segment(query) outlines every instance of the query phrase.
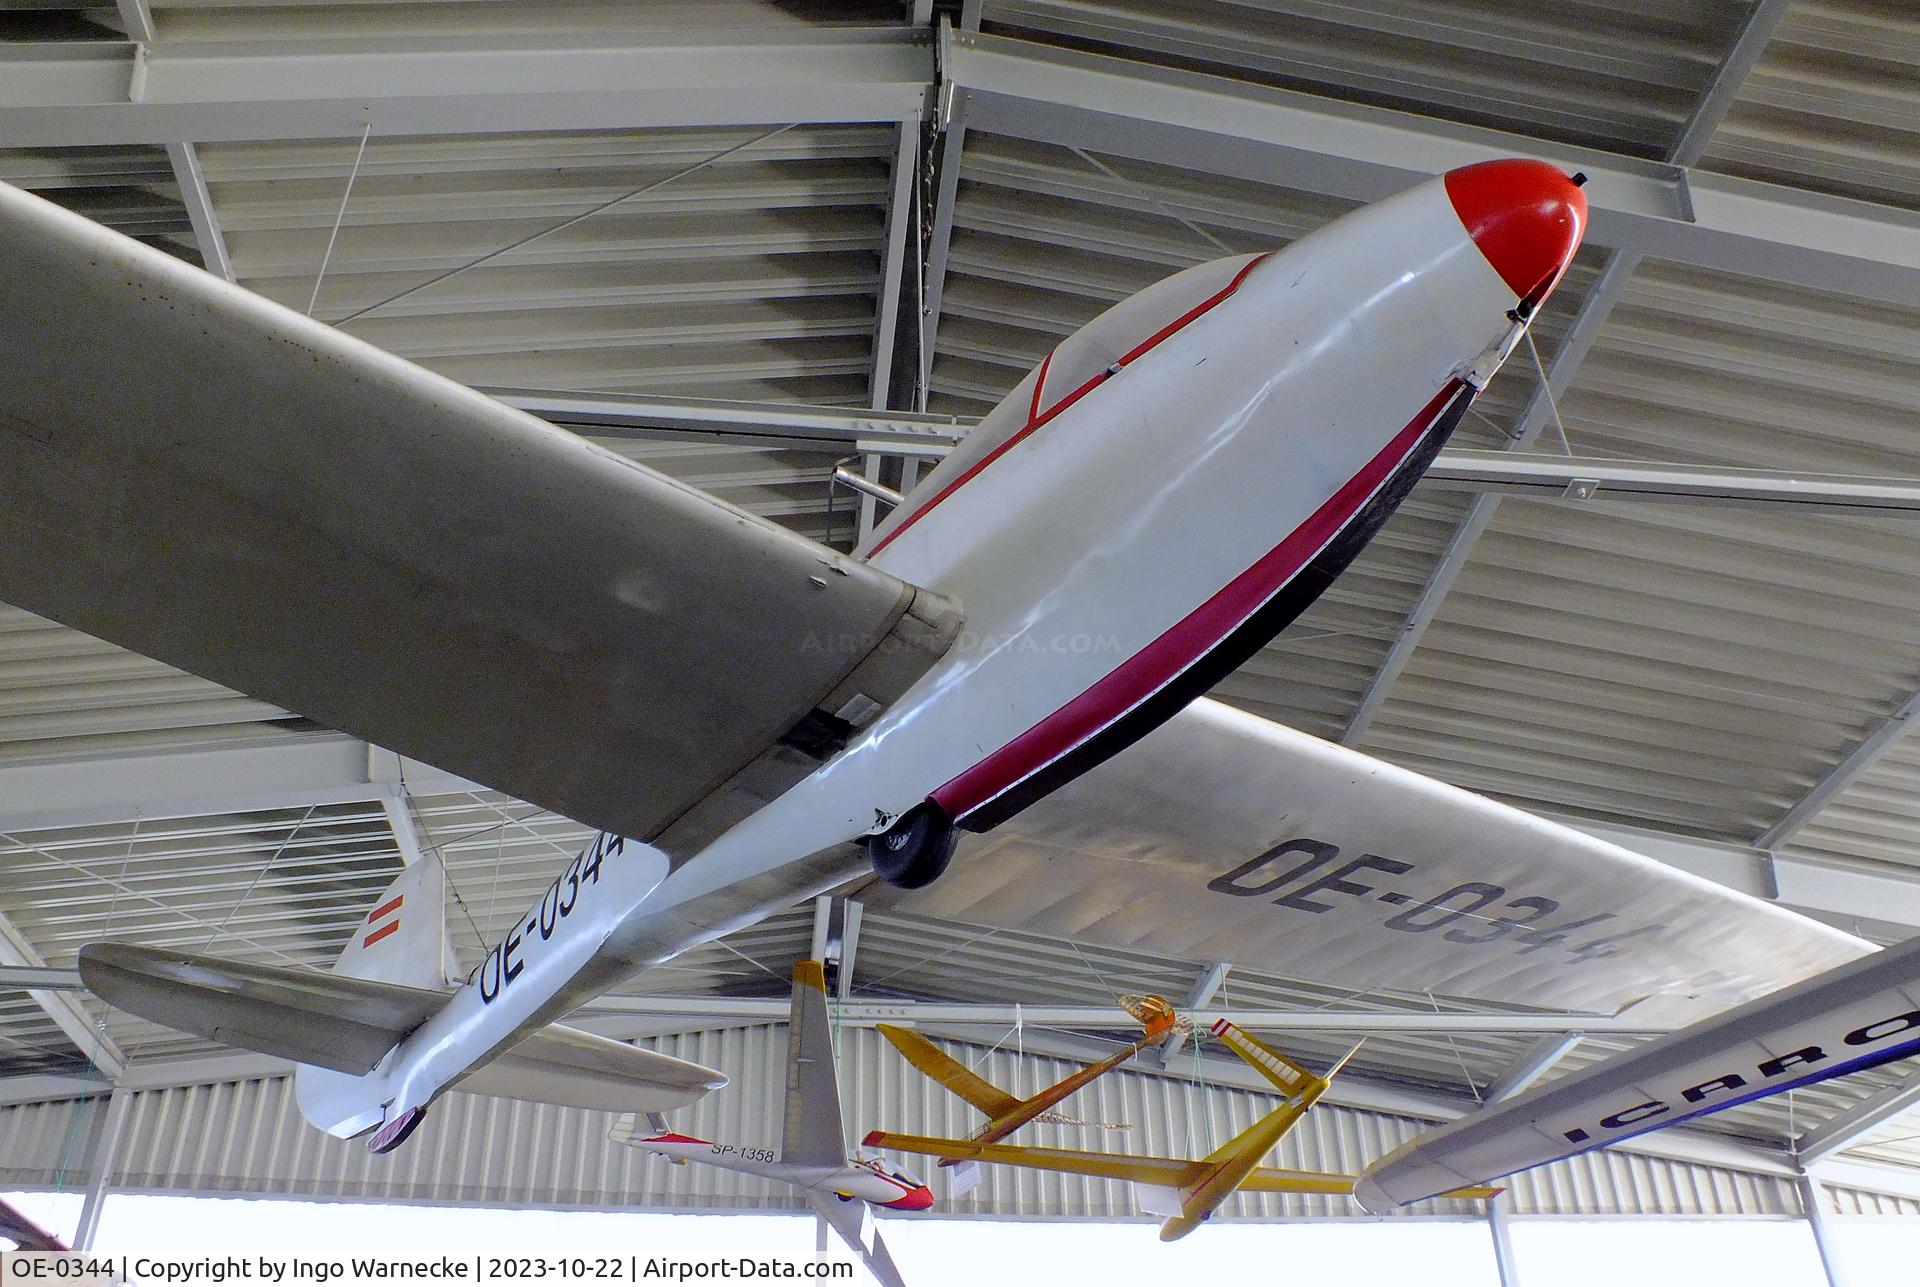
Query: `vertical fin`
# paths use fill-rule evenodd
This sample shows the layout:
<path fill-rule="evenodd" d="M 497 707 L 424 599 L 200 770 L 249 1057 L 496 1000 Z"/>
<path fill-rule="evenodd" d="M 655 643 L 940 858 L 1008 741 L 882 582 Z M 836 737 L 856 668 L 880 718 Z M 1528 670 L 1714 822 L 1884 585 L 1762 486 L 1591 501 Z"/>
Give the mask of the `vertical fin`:
<path fill-rule="evenodd" d="M 332 972 L 351 977 L 423 988 L 442 988 L 448 983 L 444 875 L 439 863 L 424 857 L 405 868 L 375 902 L 368 914 L 356 925 L 354 933 L 336 961 Z"/>

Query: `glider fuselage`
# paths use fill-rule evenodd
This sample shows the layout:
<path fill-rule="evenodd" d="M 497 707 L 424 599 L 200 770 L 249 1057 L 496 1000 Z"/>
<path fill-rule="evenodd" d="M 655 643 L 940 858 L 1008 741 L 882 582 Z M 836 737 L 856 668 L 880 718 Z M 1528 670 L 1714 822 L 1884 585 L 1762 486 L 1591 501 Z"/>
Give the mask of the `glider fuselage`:
<path fill-rule="evenodd" d="M 556 890 L 523 916 L 444 1014 L 407 1039 L 381 1069 L 396 1113 L 426 1102 L 472 1067 L 637 971 L 866 871 L 860 840 L 929 800 L 959 827 L 982 831 L 1145 735 L 1256 650 L 1318 597 L 1392 512 L 1511 345 L 1518 292 L 1465 223 L 1446 180 L 1436 179 L 1355 212 L 1273 254 L 1240 256 L 1187 270 L 1124 302 L 1057 347 L 878 528 L 863 552 L 875 567 L 961 604 L 966 630 L 941 660 L 808 777 L 694 853 L 624 850 L 635 869 L 588 916 L 541 919 Z"/>
<path fill-rule="evenodd" d="M 888 1168 L 878 1160 L 850 1158 L 840 1167 L 800 1166 L 780 1161 L 777 1149 L 717 1142 L 672 1132 L 632 1139 L 632 1146 L 683 1162 L 705 1165 L 791 1184 L 811 1191 L 891 1209 L 917 1211 L 931 1208 L 935 1200 L 927 1184 L 913 1176 Z"/>

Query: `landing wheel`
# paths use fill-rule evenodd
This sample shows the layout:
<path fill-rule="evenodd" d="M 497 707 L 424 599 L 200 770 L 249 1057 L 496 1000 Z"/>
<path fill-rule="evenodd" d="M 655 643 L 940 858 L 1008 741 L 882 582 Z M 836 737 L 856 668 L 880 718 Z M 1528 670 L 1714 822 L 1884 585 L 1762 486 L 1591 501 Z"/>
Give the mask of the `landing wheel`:
<path fill-rule="evenodd" d="M 890 884 L 903 889 L 918 889 L 930 884 L 945 871 L 957 842 L 957 831 L 941 809 L 931 802 L 924 802 L 905 813 L 889 831 L 867 838 L 869 857 L 876 873 Z"/>

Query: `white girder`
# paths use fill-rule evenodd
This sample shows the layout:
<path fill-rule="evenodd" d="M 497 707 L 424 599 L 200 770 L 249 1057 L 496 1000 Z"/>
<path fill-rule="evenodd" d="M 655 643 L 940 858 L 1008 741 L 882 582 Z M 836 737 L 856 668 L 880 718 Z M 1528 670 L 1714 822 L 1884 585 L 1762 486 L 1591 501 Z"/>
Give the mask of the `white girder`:
<path fill-rule="evenodd" d="M 1900 209 L 1661 163 L 1545 143 L 1538 139 L 1387 109 L 1350 104 L 1303 92 L 1268 88 L 1007 37 L 957 32 L 942 44 L 945 77 L 968 91 L 968 128 L 1260 182 L 1283 176 L 1289 188 L 1372 202 L 1421 178 L 1503 155 L 1535 156 L 1586 172 L 1591 213 L 1590 244 L 1887 302 L 1908 302 L 1920 286 L 1920 216 Z"/>
<path fill-rule="evenodd" d="M 64 990 L 32 986 L 32 978 L 24 981 L 28 997 L 47 1014 L 81 1053 L 108 1078 L 118 1078 L 125 1070 L 126 1056 L 109 1036 L 97 1027 L 94 1020 L 74 997 Z M 27 939 L 4 914 L 0 914 L 0 966 L 21 967 L 34 972 L 45 971 L 45 962 Z"/>
<path fill-rule="evenodd" d="M 1513 1097 L 1530 1087 L 1579 1044 L 1581 1036 L 1575 1033 L 1543 1035 L 1518 1059 L 1503 1072 L 1484 1092 L 1485 1102 L 1492 1103 Z"/>
<path fill-rule="evenodd" d="M 471 782 L 345 736 L 322 735 L 277 741 L 259 746 L 161 752 L 0 767 L 1 831 L 18 832 L 136 820 L 205 816 L 385 799 L 405 789 L 421 796 L 483 789 Z"/>
<path fill-rule="evenodd" d="M 236 280 L 219 219 L 213 207 L 206 179 L 194 143 L 173 141 L 165 146 L 204 266 L 208 271 L 229 281 Z"/>
<path fill-rule="evenodd" d="M 1340 740 L 1349 746 L 1360 743 L 1424 637 L 1497 510 L 1500 497 L 1481 494 L 1471 503 L 1401 628 L 1348 719 Z M 1509 430 L 1508 451 L 1518 451 L 1538 440 L 1559 398 L 1569 390 L 1580 367 L 1625 292 L 1645 253 L 1641 249 L 1626 246 L 1614 249 L 1583 300 L 1573 322 Z M 1696 164 L 1785 13 L 1790 0 L 1761 0 L 1749 15 L 1724 60 L 1666 154 L 1674 167 Z"/>
<path fill-rule="evenodd" d="M 1206 970 L 1178 1007 L 1180 1013 L 1189 1015 L 1211 1002 L 1225 981 L 1232 965 L 1227 962 L 1216 962 Z M 1181 1027 L 1162 1045 L 1151 1052 L 1150 1060 L 1161 1068 L 1167 1068 L 1192 1034 L 1192 1028 Z"/>
<path fill-rule="evenodd" d="M 919 155 L 920 124 L 916 119 L 898 124 L 896 150 L 890 173 L 891 184 L 886 213 L 887 237 L 882 257 L 880 288 L 877 298 L 869 404 L 875 411 L 887 409 L 891 400 L 891 381 L 895 362 L 903 280 L 906 270 L 908 232 L 913 220 Z"/>
<path fill-rule="evenodd" d="M 358 136 L 370 122 L 375 136 L 526 132 L 574 129 L 918 121 L 935 71 L 927 34 L 902 27 L 847 27 L 767 35 L 689 27 L 632 37 L 456 37 L 208 42 L 171 40 L 142 45 L 99 42 L 23 43 L 0 47 L 0 146 L 44 147 Z"/>

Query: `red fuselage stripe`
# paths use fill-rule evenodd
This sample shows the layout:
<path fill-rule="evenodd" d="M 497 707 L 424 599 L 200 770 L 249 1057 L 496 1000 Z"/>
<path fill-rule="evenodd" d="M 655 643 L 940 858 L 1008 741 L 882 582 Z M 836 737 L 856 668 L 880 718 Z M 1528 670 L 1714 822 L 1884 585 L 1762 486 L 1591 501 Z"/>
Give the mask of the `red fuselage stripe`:
<path fill-rule="evenodd" d="M 369 933 L 363 941 L 363 947 L 372 945 L 391 934 L 397 931 L 400 926 L 400 922 L 395 920 Z"/>
<path fill-rule="evenodd" d="M 378 920 L 402 906 L 404 899 L 404 895 L 394 898 L 378 907 L 368 914 L 367 920 L 369 923 Z"/>
<path fill-rule="evenodd" d="M 1345 526 L 1415 448 L 1424 434 L 1461 386 L 1452 380 L 1367 464 L 1274 549 L 1188 615 L 1065 706 L 934 791 L 931 798 L 957 821 L 1075 748 L 1159 690 L 1220 643 L 1304 568 Z"/>
<path fill-rule="evenodd" d="M 1043 412 L 1039 410 L 1046 374 L 1052 355 L 1050 351 L 1036 380 L 1028 422 L 945 486 L 924 505 L 901 522 L 877 542 L 867 556 L 871 558 L 961 487 L 1016 445 L 1112 376 L 1112 369 L 1101 371 Z M 1118 359 L 1114 367 L 1126 366 L 1234 294 L 1252 269 L 1270 257 L 1271 252 L 1257 256 L 1243 267 L 1226 287 L 1176 319 Z"/>

